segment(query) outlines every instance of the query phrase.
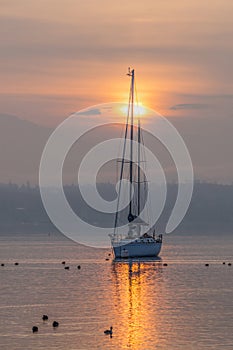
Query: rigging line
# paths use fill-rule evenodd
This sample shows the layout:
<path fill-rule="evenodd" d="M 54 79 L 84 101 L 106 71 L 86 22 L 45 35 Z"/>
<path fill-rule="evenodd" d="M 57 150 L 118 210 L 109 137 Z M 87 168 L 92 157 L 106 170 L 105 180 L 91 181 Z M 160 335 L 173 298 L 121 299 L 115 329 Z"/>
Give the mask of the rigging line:
<path fill-rule="evenodd" d="M 141 173 L 140 164 L 141 158 L 140 160 L 141 152 L 141 132 L 140 119 L 138 119 L 138 175 L 137 179 L 138 183 L 138 212 L 137 214 L 139 217 L 140 213 L 140 198 L 141 182 Z"/>
<path fill-rule="evenodd" d="M 118 163 L 123 162 L 119 160 L 119 161 L 117 160 L 117 164 L 116 169 L 117 167 L 116 171 L 117 169 L 116 173 L 116 177 L 115 179 L 117 184 L 119 177 L 119 170 Z M 121 146 L 119 143 L 117 155 L 117 159 L 121 159 L 120 158 L 121 148 Z M 121 129 L 120 138 L 121 139 L 123 139 L 124 131 L 124 124 Z"/>
<path fill-rule="evenodd" d="M 121 188 L 123 175 L 124 165 L 124 161 L 126 149 L 126 143 L 128 128 L 129 120 L 130 108 L 130 104 L 131 96 L 132 92 L 130 88 L 129 101 L 128 103 L 127 118 L 125 132 L 124 138 L 124 142 L 122 156 L 122 161 L 121 165 L 120 178 L 119 191 L 117 201 L 117 208 L 115 217 L 114 232 L 114 236 L 116 232 L 116 230 L 118 218 L 119 205 L 120 201 Z"/>
<path fill-rule="evenodd" d="M 135 82 L 135 91 L 137 108 L 138 124 L 138 164 L 138 186 L 137 190 L 138 192 L 138 210 L 137 214 L 139 217 L 141 210 L 141 151 L 142 137 L 140 117 L 141 117 L 140 113 L 141 113 L 139 106 L 138 95 L 136 83 L 136 80 Z M 145 160 L 145 157 L 144 158 Z"/>
<path fill-rule="evenodd" d="M 149 201 L 148 206 L 145 202 L 144 204 L 144 205 L 146 208 L 146 215 L 147 215 L 146 219 L 149 224 L 149 222 L 151 214 L 151 212 L 149 212 L 149 208 L 153 208 L 151 206 L 151 198 L 150 193 L 148 189 L 148 182 L 146 177 L 147 167 L 147 162 L 145 162 L 144 167 L 144 171 L 143 176 L 145 184 L 144 187 L 144 193 L 147 192 L 147 200 Z M 141 140 L 143 147 L 142 146 L 143 155 L 144 159 L 146 159 L 145 150 L 145 145 L 143 133 L 141 131 Z M 145 191 L 145 187 L 146 189 L 148 191 Z M 145 201 L 145 197 L 144 200 Z"/>
<path fill-rule="evenodd" d="M 136 78 L 135 80 L 135 84 L 134 82 L 135 86 L 135 90 L 136 100 L 137 107 L 139 103 L 138 100 L 138 96 L 136 84 Z"/>
<path fill-rule="evenodd" d="M 126 214 L 127 209 L 127 205 L 125 208 L 123 208 L 122 212 L 119 213 L 118 218 L 117 224 L 120 225 L 120 224 L 124 225 L 126 224 L 125 217 L 126 216 L 127 218 L 127 212 Z M 122 190 L 121 193 L 120 199 L 121 198 L 123 203 L 125 203 L 128 199 L 128 195 L 127 191 Z M 126 173 L 124 178 L 126 178 L 129 182 L 129 173 L 127 170 L 127 175 Z M 122 216 L 119 214 L 122 213 Z M 119 227 L 118 225 L 117 230 Z M 125 162 L 124 163 L 125 165 Z"/>

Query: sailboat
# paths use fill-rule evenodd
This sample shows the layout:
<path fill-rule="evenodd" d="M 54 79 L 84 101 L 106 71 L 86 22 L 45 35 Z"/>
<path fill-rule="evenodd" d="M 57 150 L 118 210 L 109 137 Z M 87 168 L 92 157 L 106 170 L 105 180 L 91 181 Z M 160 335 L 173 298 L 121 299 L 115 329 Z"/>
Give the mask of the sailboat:
<path fill-rule="evenodd" d="M 135 118 L 134 113 L 135 107 L 134 103 L 135 87 L 135 71 L 129 68 L 128 75 L 131 79 L 130 84 L 130 88 L 127 119 L 125 126 L 123 154 L 121 161 L 119 192 L 115 217 L 114 230 L 113 234 L 110 234 L 111 243 L 115 258 L 153 257 L 157 257 L 161 251 L 162 243 L 162 234 L 156 235 L 155 230 L 152 231 L 144 228 L 148 228 L 149 224 L 140 217 L 141 212 L 142 198 L 142 171 L 140 165 L 144 160 L 141 159 L 143 143 L 140 115 L 137 116 L 137 123 L 135 126 Z M 127 210 L 127 232 L 123 235 L 118 233 L 119 218 L 120 214 L 119 207 L 121 191 L 121 185 L 126 165 L 129 169 L 129 180 L 130 184 L 129 189 L 129 204 Z M 130 145 L 130 155 L 129 160 L 126 160 L 126 140 L 129 139 Z M 132 194 L 133 189 L 136 185 L 136 203 L 133 203 Z M 133 156 L 136 152 L 137 156 L 137 166 L 134 165 Z M 137 138 L 137 150 L 135 150 L 135 135 Z"/>

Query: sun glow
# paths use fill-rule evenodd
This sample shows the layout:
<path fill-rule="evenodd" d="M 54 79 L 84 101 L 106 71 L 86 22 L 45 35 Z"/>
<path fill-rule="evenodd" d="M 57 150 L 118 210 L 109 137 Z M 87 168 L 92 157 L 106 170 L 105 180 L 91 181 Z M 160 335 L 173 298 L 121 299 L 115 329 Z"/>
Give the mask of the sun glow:
<path fill-rule="evenodd" d="M 142 117 L 147 115 L 148 113 L 148 111 L 146 107 L 141 103 L 137 103 L 136 105 L 135 103 L 133 107 L 134 111 L 134 117 L 138 118 L 142 118 Z M 122 105 L 119 109 L 120 113 L 124 116 L 127 116 L 128 112 L 130 116 L 132 106 L 128 107 L 128 105 L 124 104 L 126 105 Z M 130 109 L 130 110 L 127 109 L 131 108 Z"/>

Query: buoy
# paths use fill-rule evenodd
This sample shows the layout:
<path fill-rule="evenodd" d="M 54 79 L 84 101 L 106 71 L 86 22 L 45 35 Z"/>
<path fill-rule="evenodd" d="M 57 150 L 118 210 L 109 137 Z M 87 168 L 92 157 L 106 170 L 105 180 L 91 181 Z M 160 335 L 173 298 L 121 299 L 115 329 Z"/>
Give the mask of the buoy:
<path fill-rule="evenodd" d="M 168 266 L 168 264 L 166 263 L 164 263 L 163 266 Z"/>
<path fill-rule="evenodd" d="M 81 269 L 81 266 L 79 265 L 76 267 L 79 269 Z"/>
<path fill-rule="evenodd" d="M 104 333 L 104 334 L 108 335 L 112 335 L 113 331 L 112 332 L 113 327 L 111 325 L 110 329 L 105 330 Z"/>
<path fill-rule="evenodd" d="M 48 320 L 48 315 L 43 314 L 45 315 L 42 316 L 42 320 L 44 321 Z"/>
<path fill-rule="evenodd" d="M 66 262 L 64 261 L 62 261 L 62 263 L 64 266 Z"/>
<path fill-rule="evenodd" d="M 107 261 L 109 261 L 109 258 L 104 259 Z"/>
<path fill-rule="evenodd" d="M 69 270 L 69 266 L 65 266 L 64 269 Z"/>
<path fill-rule="evenodd" d="M 207 263 L 204 265 L 208 267 L 210 265 Z"/>
<path fill-rule="evenodd" d="M 108 256 L 111 256 L 111 253 L 109 253 Z"/>
<path fill-rule="evenodd" d="M 59 326 L 59 322 L 55 321 L 53 323 L 53 327 L 55 328 Z"/>
<path fill-rule="evenodd" d="M 38 332 L 38 327 L 37 326 L 33 326 L 32 329 L 32 331 L 33 333 Z"/>

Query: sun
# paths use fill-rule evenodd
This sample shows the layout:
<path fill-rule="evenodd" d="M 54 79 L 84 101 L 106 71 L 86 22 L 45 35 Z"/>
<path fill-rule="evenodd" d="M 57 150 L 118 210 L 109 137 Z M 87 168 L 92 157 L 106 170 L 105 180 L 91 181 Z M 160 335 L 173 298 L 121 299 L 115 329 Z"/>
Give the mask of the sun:
<path fill-rule="evenodd" d="M 140 102 L 141 103 L 135 103 L 133 107 L 134 107 L 134 117 L 137 118 L 142 118 L 142 117 L 147 115 L 148 112 L 146 107 Z M 119 111 L 121 114 L 121 115 L 126 117 L 128 113 L 128 106 L 129 105 L 125 104 L 121 106 L 120 105 Z M 131 109 L 131 106 L 130 107 Z"/>
<path fill-rule="evenodd" d="M 134 112 L 135 116 L 140 118 L 144 116 L 148 113 L 147 109 L 142 103 L 138 103 L 134 105 Z"/>

